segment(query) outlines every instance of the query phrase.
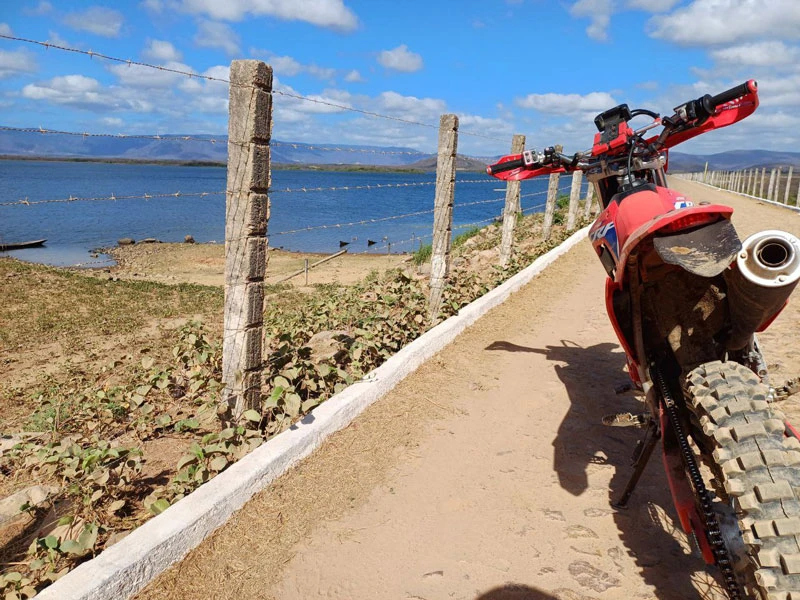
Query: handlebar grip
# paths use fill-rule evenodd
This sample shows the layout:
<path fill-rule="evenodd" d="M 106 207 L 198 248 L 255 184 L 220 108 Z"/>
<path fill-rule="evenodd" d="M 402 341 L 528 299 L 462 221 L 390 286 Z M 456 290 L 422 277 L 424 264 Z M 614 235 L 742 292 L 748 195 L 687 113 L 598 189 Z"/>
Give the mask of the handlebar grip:
<path fill-rule="evenodd" d="M 508 161 L 487 166 L 486 170 L 487 174 L 492 175 L 502 172 L 507 171 L 513 170 L 525 166 L 525 161 L 521 158 L 517 159 Z"/>
<path fill-rule="evenodd" d="M 754 80 L 750 80 L 744 83 L 743 83 L 710 98 L 710 103 L 713 109 L 714 109 L 720 105 L 751 93 L 757 91 L 757 82 Z"/>

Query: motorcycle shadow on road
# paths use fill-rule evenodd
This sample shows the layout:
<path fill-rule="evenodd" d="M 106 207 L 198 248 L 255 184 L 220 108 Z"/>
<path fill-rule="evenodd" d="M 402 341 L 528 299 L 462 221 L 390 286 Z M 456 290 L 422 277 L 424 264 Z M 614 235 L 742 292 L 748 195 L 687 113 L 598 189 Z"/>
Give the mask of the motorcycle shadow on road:
<path fill-rule="evenodd" d="M 609 504 L 618 499 L 632 472 L 631 459 L 637 441 L 644 432 L 639 429 L 602 426 L 602 416 L 619 412 L 643 413 L 645 404 L 632 395 L 616 395 L 615 386 L 628 381 L 625 355 L 616 343 L 601 343 L 586 347 L 563 339 L 560 345 L 549 345 L 544 348 L 530 348 L 502 341 L 493 342 L 486 350 L 535 353 L 543 355 L 551 362 L 570 399 L 570 406 L 560 425 L 554 440 L 554 468 L 562 488 L 577 497 L 598 489 L 592 479 L 606 481 L 605 469 L 613 468 L 606 499 L 599 505 L 585 510 L 587 526 L 594 517 L 611 514 L 619 532 L 619 539 L 635 562 L 645 583 L 653 587 L 653 593 L 658 600 L 697 598 L 708 600 L 726 597 L 697 552 L 693 552 L 677 521 L 660 458 L 660 445 L 656 449 L 626 509 L 614 511 Z M 607 552 L 618 572 L 615 576 L 626 578 L 623 563 L 612 559 L 619 549 L 611 547 Z"/>
<path fill-rule="evenodd" d="M 516 584 L 508 584 L 503 586 L 495 588 L 483 593 L 475 598 L 475 600 L 559 600 L 557 597 L 526 585 Z"/>

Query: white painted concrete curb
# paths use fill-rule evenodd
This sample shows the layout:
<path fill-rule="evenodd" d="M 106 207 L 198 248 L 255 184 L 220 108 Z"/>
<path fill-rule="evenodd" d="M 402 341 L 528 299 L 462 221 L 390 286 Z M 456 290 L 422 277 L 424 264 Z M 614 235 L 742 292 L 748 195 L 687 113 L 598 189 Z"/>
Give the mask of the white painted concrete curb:
<path fill-rule="evenodd" d="M 359 414 L 448 344 L 467 327 L 529 282 L 557 259 L 587 237 L 587 227 L 576 232 L 556 248 L 535 260 L 531 265 L 485 295 L 461 309 L 458 314 L 441 323 L 404 348 L 364 378 L 323 403 L 296 425 L 259 447 L 213 479 L 103 552 L 98 557 L 81 565 L 40 593 L 37 598 L 41 600 L 120 600 L 131 597 L 164 570 L 181 559 L 207 536 L 225 522 L 254 495 L 319 446 L 327 436 L 346 426 Z"/>

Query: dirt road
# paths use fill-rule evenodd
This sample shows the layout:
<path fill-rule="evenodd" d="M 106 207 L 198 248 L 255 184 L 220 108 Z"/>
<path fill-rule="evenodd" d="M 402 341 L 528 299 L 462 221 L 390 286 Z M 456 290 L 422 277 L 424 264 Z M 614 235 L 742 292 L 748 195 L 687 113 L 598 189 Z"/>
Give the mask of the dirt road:
<path fill-rule="evenodd" d="M 626 381 L 625 360 L 606 317 L 602 299 L 604 274 L 587 241 L 561 259 L 553 267 L 482 320 L 312 456 L 257 497 L 189 557 L 151 584 L 138 598 L 396 599 L 547 600 L 719 598 L 718 587 L 673 521 L 673 511 L 659 459 L 652 460 L 627 511 L 615 512 L 608 507 L 630 474 L 629 459 L 639 432 L 601 426 L 603 414 L 640 408 L 635 396 L 615 396 L 614 386 Z M 736 223 L 743 235 L 765 228 L 784 228 L 800 235 L 800 215 L 678 180 L 673 185 L 690 193 L 695 201 L 716 200 L 736 207 Z M 800 375 L 800 301 L 794 302 L 763 339 L 776 379 Z"/>

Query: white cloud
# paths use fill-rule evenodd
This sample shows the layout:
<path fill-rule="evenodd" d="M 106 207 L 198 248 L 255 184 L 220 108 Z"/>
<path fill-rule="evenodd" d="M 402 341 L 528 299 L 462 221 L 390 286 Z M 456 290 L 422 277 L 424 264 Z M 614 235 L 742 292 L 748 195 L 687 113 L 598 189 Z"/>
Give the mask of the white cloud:
<path fill-rule="evenodd" d="M 115 117 L 105 117 L 100 119 L 101 123 L 108 126 L 118 127 L 124 124 L 124 122 L 122 119 Z"/>
<path fill-rule="evenodd" d="M 787 45 L 780 41 L 764 41 L 714 50 L 710 53 L 716 62 L 728 63 L 738 66 L 755 66 L 764 67 L 797 64 L 800 60 L 800 47 Z"/>
<path fill-rule="evenodd" d="M 364 82 L 365 80 L 361 75 L 358 70 L 351 70 L 345 75 L 344 80 L 347 82 L 355 83 L 360 82 Z"/>
<path fill-rule="evenodd" d="M 316 78 L 323 80 L 331 80 L 335 77 L 336 69 L 331 68 L 323 67 L 313 64 L 306 66 L 305 70 L 311 75 Z"/>
<path fill-rule="evenodd" d="M 48 32 L 48 42 L 55 45 L 65 47 L 70 47 L 70 44 L 56 32 L 52 30 Z"/>
<path fill-rule="evenodd" d="M 419 54 L 409 51 L 407 45 L 403 44 L 396 48 L 380 52 L 378 58 L 378 62 L 387 69 L 410 73 L 411 72 L 419 71 L 423 66 L 423 62 L 422 58 Z"/>
<path fill-rule="evenodd" d="M 71 106 L 88 110 L 98 107 L 104 107 L 108 105 L 109 96 L 101 94 L 101 84 L 95 79 L 81 75 L 69 75 L 56 77 L 47 82 L 25 85 L 22 91 L 22 96 L 29 99 L 48 101 L 55 104 Z"/>
<path fill-rule="evenodd" d="M 438 122 L 440 115 L 446 112 L 446 102 L 440 99 L 426 98 L 418 98 L 414 96 L 405 96 L 393 91 L 387 91 L 380 94 L 377 99 L 380 111 L 389 113 L 391 115 L 399 115 L 414 121 L 423 120 L 430 122 Z"/>
<path fill-rule="evenodd" d="M 108 70 L 118 77 L 121 84 L 135 88 L 147 89 L 170 88 L 179 84 L 185 80 L 190 81 L 186 76 L 176 73 L 154 69 L 139 65 L 122 63 L 109 65 Z M 169 61 L 161 65 L 177 71 L 194 72 L 189 66 L 179 62 Z"/>
<path fill-rule="evenodd" d="M 670 10 L 674 6 L 680 2 L 680 0 L 627 0 L 627 6 L 632 9 L 637 9 L 649 12 L 665 12 Z"/>
<path fill-rule="evenodd" d="M 463 114 L 459 114 L 459 129 L 463 134 L 467 136 L 471 133 L 495 137 L 508 138 L 509 143 L 514 132 L 512 124 L 504 119 L 498 118 L 488 118 L 476 115 Z M 460 141 L 464 140 L 463 136 Z"/>
<path fill-rule="evenodd" d="M 331 81 L 335 78 L 337 72 L 335 68 L 322 67 L 315 64 L 303 64 L 290 56 L 278 56 L 267 50 L 255 48 L 250 48 L 250 55 L 260 57 L 272 67 L 275 74 L 286 77 L 290 77 L 305 73 L 310 75 L 320 80 Z"/>
<path fill-rule="evenodd" d="M 124 19 L 122 13 L 106 7 L 98 6 L 93 6 L 82 12 L 75 12 L 67 14 L 64 18 L 64 23 L 75 30 L 84 31 L 105 37 L 114 38 L 119 36 Z"/>
<path fill-rule="evenodd" d="M 216 0 L 180 0 L 180 10 L 194 14 L 204 14 L 214 19 L 233 21 L 240 21 L 249 15 L 256 17 L 268 16 L 288 21 L 300 21 L 323 27 L 327 27 L 344 31 L 353 31 L 358 25 L 358 20 L 355 14 L 344 4 L 343 0 Z"/>
<path fill-rule="evenodd" d="M 11 27 L 6 23 L 2 22 L 0 22 L 0 34 L 10 36 L 14 35 L 13 34 Z"/>
<path fill-rule="evenodd" d="M 164 8 L 163 2 L 160 0 L 144 0 L 140 3 L 140 7 L 146 10 L 157 14 L 161 14 L 163 12 Z"/>
<path fill-rule="evenodd" d="M 670 41 L 686 46 L 722 45 L 767 37 L 771 39 L 800 39 L 800 4 L 794 0 L 772 0 L 768 3 L 761 0 L 695 0 L 687 6 L 681 7 L 669 14 L 652 17 L 648 23 L 649 34 L 653 37 Z"/>
<path fill-rule="evenodd" d="M 148 40 L 147 44 L 141 54 L 145 59 L 159 62 L 178 61 L 182 60 L 182 55 L 169 41 L 155 40 Z"/>
<path fill-rule="evenodd" d="M 240 54 L 240 38 L 231 27 L 223 23 L 203 20 L 198 24 L 198 31 L 194 38 L 194 42 L 201 47 L 219 48 L 226 52 L 227 55 L 234 56 Z"/>
<path fill-rule="evenodd" d="M 273 68 L 274 73 L 284 76 L 294 76 L 300 73 L 303 69 L 303 65 L 293 58 L 289 56 L 272 56 L 267 59 L 267 61 Z"/>
<path fill-rule="evenodd" d="M 24 73 L 32 73 L 37 71 L 38 67 L 35 59 L 33 55 L 24 50 L 11 51 L 7 51 L 0 49 L 0 80 Z"/>
<path fill-rule="evenodd" d="M 53 7 L 51 3 L 47 1 L 43 0 L 38 3 L 38 5 L 32 8 L 27 7 L 23 9 L 23 14 L 34 16 L 43 16 L 52 13 Z"/>
<path fill-rule="evenodd" d="M 515 99 L 515 104 L 522 108 L 531 109 L 550 114 L 567 115 L 573 115 L 584 112 L 599 112 L 615 106 L 617 103 L 611 95 L 606 92 L 592 92 L 586 95 L 572 94 L 558 94 L 554 93 L 540 94 L 530 94 L 524 97 Z"/>
<path fill-rule="evenodd" d="M 570 7 L 569 11 L 572 16 L 581 18 L 588 17 L 592 20 L 586 31 L 587 35 L 591 38 L 600 41 L 606 41 L 608 37 L 607 30 L 610 20 L 611 15 L 614 11 L 614 0 L 579 0 Z"/>

